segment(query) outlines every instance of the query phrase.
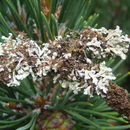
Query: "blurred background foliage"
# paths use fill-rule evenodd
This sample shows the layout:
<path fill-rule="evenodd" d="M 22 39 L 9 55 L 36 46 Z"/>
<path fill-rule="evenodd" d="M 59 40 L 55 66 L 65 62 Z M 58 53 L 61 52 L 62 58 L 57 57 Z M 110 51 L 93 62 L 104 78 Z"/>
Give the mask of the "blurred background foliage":
<path fill-rule="evenodd" d="M 119 25 L 124 32 L 128 34 L 130 34 L 130 23 L 129 25 L 130 21 L 130 1 L 128 0 L 113 0 L 115 1 L 111 0 L 96 0 L 95 3 L 95 11 L 100 14 L 99 18 L 97 22 L 98 23 L 98 27 L 102 27 L 103 26 L 107 28 L 115 28 L 116 25 Z"/>

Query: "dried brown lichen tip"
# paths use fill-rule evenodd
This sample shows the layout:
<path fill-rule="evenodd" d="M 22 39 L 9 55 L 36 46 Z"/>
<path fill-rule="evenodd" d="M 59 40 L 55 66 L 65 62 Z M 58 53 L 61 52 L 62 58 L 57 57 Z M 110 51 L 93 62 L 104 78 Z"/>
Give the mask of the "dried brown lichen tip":
<path fill-rule="evenodd" d="M 113 83 L 111 83 L 109 88 L 108 91 L 106 99 L 108 104 L 109 105 L 114 109 L 116 110 L 122 114 L 126 115 L 126 117 L 127 115 L 129 119 L 130 117 L 130 96 L 127 90 Z"/>

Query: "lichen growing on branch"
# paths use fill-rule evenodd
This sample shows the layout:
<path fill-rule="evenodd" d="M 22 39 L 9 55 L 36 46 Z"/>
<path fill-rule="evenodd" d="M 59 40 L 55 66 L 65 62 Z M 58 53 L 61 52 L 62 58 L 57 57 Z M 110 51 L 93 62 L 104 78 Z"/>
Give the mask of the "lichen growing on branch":
<path fill-rule="evenodd" d="M 59 35 L 54 41 L 50 41 L 47 43 L 43 43 L 42 46 L 38 46 L 37 42 L 28 38 L 22 33 L 18 35 L 14 40 L 12 34 L 9 34 L 9 37 L 2 37 L 4 42 L 0 44 L 0 80 L 9 86 L 16 86 L 20 85 L 20 81 L 27 77 L 31 74 L 34 81 L 45 76 L 49 76 L 53 77 L 53 83 L 59 83 L 64 88 L 68 88 L 76 94 L 79 92 L 83 92 L 86 96 L 87 95 L 93 96 L 93 92 L 103 96 L 107 93 L 110 81 L 117 79 L 112 72 L 111 68 L 106 66 L 105 59 L 118 56 L 125 60 L 128 49 L 129 47 L 130 40 L 127 35 L 123 35 L 121 31 L 118 26 L 115 30 L 108 30 L 104 28 L 98 29 L 91 28 L 89 27 L 83 30 L 75 32 L 70 32 L 63 38 Z"/>

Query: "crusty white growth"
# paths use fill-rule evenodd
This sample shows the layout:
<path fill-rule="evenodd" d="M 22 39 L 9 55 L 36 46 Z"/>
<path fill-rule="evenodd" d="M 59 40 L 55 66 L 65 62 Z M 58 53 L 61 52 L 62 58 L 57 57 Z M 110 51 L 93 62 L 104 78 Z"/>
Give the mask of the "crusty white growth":
<path fill-rule="evenodd" d="M 68 88 L 76 94 L 80 92 L 91 96 L 95 93 L 102 96 L 107 93 L 108 87 L 111 81 L 117 79 L 112 72 L 112 69 L 106 66 L 104 59 L 114 56 L 118 56 L 125 60 L 128 49 L 129 47 L 130 40 L 127 35 L 123 35 L 121 31 L 118 26 L 115 30 L 108 30 L 104 28 L 97 29 L 91 28 L 78 32 L 79 37 L 74 38 L 69 34 L 64 38 L 58 36 L 55 40 L 48 43 L 44 43 L 40 48 L 37 43 L 37 42 L 30 39 L 26 38 L 26 36 L 22 34 L 18 35 L 16 39 L 14 39 L 11 33 L 8 38 L 4 36 L 1 38 L 5 41 L 2 43 L 0 43 L 0 81 L 1 81 L 9 86 L 16 86 L 20 85 L 20 81 L 31 75 L 34 81 L 41 78 L 52 75 L 54 83 L 60 83 L 63 88 Z"/>
<path fill-rule="evenodd" d="M 76 94 L 82 90 L 85 95 L 88 95 L 93 96 L 94 90 L 99 95 L 103 93 L 106 94 L 108 89 L 106 88 L 109 86 L 109 82 L 116 79 L 117 78 L 113 75 L 112 70 L 112 69 L 106 66 L 104 61 L 103 63 L 102 61 L 98 67 L 97 65 L 92 67 L 91 70 L 87 70 L 83 69 L 81 70 L 77 70 L 75 71 L 75 75 L 73 75 L 72 80 L 74 81 L 66 81 L 64 80 L 60 81 L 61 85 L 63 88 L 68 88 L 69 86 L 70 90 L 71 90 Z M 79 82 L 78 82 L 76 77 L 79 77 L 84 80 L 83 84 Z"/>
<path fill-rule="evenodd" d="M 122 33 L 122 29 L 121 31 L 118 25 L 115 30 L 109 29 L 108 31 L 107 29 L 103 27 L 99 29 L 91 29 L 101 35 L 104 35 L 104 40 L 103 42 L 100 40 L 95 39 L 97 38 L 93 38 L 88 44 L 88 46 L 94 46 L 90 48 L 95 54 L 96 55 L 101 55 L 105 57 L 105 54 L 111 53 L 120 57 L 124 60 L 125 58 L 126 60 L 126 54 L 128 51 L 130 39 L 129 40 L 128 35 L 123 35 Z M 98 52 L 93 48 L 96 47 L 100 48 L 101 51 L 101 54 L 99 54 L 100 52 Z M 102 46 L 103 44 L 103 48 Z"/>
<path fill-rule="evenodd" d="M 0 65 L 1 75 L 2 77 L 2 71 L 5 76 L 4 78 L 3 76 L 3 82 L 4 82 L 9 86 L 16 86 L 20 85 L 20 80 L 22 80 L 26 78 L 27 76 L 31 74 L 32 75 L 34 80 L 38 78 L 36 77 L 41 77 L 47 75 L 47 73 L 50 69 L 50 60 L 49 62 L 50 57 L 48 55 L 51 53 L 49 49 L 48 50 L 49 45 L 48 43 L 44 45 L 44 48 L 42 49 L 39 47 L 35 41 L 29 39 L 25 39 L 24 36 L 25 35 L 17 35 L 19 36 L 15 39 L 17 40 L 12 39 L 12 34 L 10 34 L 9 37 L 3 37 L 1 38 L 5 41 L 0 45 L 1 50 L 3 50 L 0 56 L 1 56 L 2 61 L 0 61 Z M 5 72 L 7 71 L 8 73 Z"/>

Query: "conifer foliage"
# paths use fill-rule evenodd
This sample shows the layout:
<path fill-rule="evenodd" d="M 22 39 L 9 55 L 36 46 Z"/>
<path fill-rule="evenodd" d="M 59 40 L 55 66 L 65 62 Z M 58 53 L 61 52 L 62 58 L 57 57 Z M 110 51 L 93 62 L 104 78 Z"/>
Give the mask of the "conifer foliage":
<path fill-rule="evenodd" d="M 121 129 L 121 130 L 130 128 L 129 119 L 130 113 L 130 101 L 128 92 L 117 85 L 129 74 L 117 75 L 116 70 L 126 58 L 130 40 L 127 35 L 123 34 L 121 30 L 118 26 L 113 29 L 108 29 L 104 28 L 96 29 L 96 20 L 100 14 L 93 13 L 93 8 L 94 0 L 15 0 L 1 0 L 0 3 L 0 129 L 4 130 L 80 130 L 78 129 L 87 130 L 117 130 Z"/>

